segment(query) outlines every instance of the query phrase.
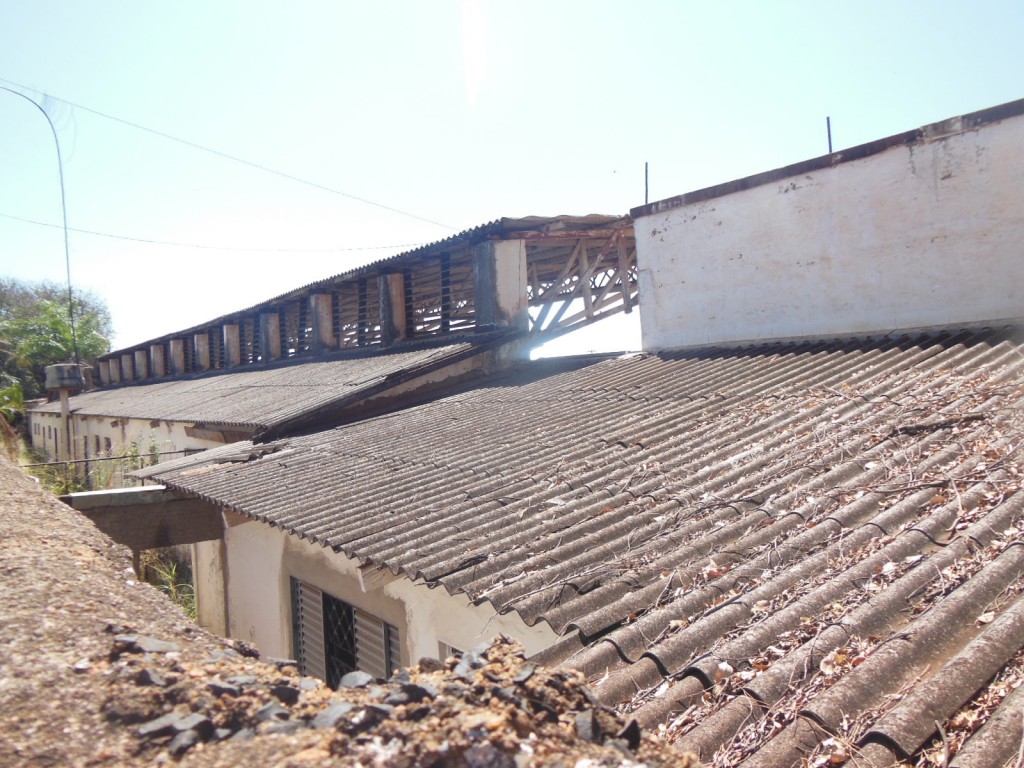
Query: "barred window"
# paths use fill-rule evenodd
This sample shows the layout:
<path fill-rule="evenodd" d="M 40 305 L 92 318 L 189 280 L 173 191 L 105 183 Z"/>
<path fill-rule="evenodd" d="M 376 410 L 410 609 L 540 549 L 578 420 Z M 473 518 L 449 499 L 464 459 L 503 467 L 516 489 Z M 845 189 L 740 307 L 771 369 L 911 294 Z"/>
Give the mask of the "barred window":
<path fill-rule="evenodd" d="M 302 672 L 325 680 L 330 687 L 336 688 L 341 678 L 349 672 L 357 670 L 365 671 L 377 678 L 388 678 L 400 664 L 400 636 L 397 628 L 309 584 L 293 578 L 291 582 L 294 650 Z"/>

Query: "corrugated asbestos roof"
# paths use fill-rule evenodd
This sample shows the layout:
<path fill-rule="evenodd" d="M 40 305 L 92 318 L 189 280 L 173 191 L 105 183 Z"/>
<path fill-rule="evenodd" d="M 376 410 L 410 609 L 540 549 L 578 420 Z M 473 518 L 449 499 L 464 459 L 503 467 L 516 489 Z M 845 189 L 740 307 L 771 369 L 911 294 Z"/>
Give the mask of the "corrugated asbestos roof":
<path fill-rule="evenodd" d="M 303 360 L 266 369 L 238 369 L 187 379 L 179 379 L 92 391 L 70 398 L 72 412 L 82 415 L 173 421 L 266 429 L 286 423 L 314 411 L 368 392 L 391 377 L 434 364 L 440 364 L 474 350 L 474 344 L 462 343 L 447 346 L 317 361 Z M 36 407 L 36 411 L 60 413 L 60 403 L 54 402 Z"/>
<path fill-rule="evenodd" d="M 581 215 L 560 215 L 551 217 L 531 216 L 520 218 L 503 217 L 465 230 L 434 242 L 371 262 L 290 290 L 240 310 L 234 311 L 186 329 L 178 330 L 145 342 L 144 345 L 157 343 L 203 331 L 209 327 L 235 321 L 240 316 L 273 309 L 284 302 L 301 297 L 316 289 L 328 289 L 336 283 L 378 273 L 384 267 L 393 268 L 411 259 L 437 254 L 457 246 L 471 246 L 491 238 L 509 237 L 531 232 L 548 232 L 556 234 L 572 228 L 589 229 L 629 221 L 628 217 L 597 214 Z M 100 359 L 108 359 L 144 346 L 136 344 L 102 355 Z"/>
<path fill-rule="evenodd" d="M 404 411 L 268 446 L 238 445 L 149 469 L 161 481 L 350 555 L 518 613 L 530 624 L 543 620 L 567 636 L 541 659 L 580 668 L 595 678 L 600 697 L 634 711 L 643 724 L 661 723 L 670 736 L 716 765 L 772 766 L 841 764 L 889 765 L 893 759 L 959 750 L 953 766 L 994 766 L 1020 747 L 1021 692 L 1010 693 L 1024 672 L 1024 495 L 1019 488 L 1024 358 L 1019 338 L 1006 331 L 622 357 L 554 373 L 541 364 L 502 380 Z"/>

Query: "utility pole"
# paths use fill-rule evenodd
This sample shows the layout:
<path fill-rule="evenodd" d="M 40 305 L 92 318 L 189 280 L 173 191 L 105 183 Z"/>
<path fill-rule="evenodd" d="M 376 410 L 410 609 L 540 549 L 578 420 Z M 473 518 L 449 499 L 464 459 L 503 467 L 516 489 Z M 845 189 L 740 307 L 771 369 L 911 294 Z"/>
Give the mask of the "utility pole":
<path fill-rule="evenodd" d="M 81 364 L 75 326 L 69 250 L 65 189 L 63 173 L 63 165 L 59 140 L 53 123 L 45 109 L 35 101 L 19 91 L 0 85 L 0 89 L 25 99 L 41 112 L 50 128 L 56 146 L 60 184 L 63 224 L 65 259 L 68 295 L 68 311 L 71 335 L 75 358 L 75 364 L 80 366 Z"/>

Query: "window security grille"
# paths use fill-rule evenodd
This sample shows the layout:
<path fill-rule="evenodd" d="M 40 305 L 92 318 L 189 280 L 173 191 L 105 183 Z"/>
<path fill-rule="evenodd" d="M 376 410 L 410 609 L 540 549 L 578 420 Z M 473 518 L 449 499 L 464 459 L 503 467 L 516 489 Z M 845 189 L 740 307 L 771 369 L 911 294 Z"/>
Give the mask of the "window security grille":
<path fill-rule="evenodd" d="M 323 679 L 334 689 L 343 675 L 356 669 L 364 671 L 378 678 L 388 678 L 400 664 L 400 637 L 396 628 L 357 608 L 300 580 L 292 579 L 293 630 L 295 653 L 303 673 Z"/>
<path fill-rule="evenodd" d="M 324 649 L 326 665 L 326 680 L 331 687 L 335 689 L 343 676 L 359 667 L 357 655 L 354 610 L 351 606 L 324 592 L 322 605 L 323 613 Z M 365 671 L 378 676 L 374 671 L 367 669 Z"/>

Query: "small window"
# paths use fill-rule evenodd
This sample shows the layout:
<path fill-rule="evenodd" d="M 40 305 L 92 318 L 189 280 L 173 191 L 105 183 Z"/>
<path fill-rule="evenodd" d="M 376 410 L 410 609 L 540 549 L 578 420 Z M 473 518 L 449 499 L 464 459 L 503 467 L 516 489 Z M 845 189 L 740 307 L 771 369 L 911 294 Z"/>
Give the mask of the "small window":
<path fill-rule="evenodd" d="M 451 657 L 460 658 L 464 651 L 455 646 L 439 640 L 438 645 L 438 649 L 439 653 L 438 658 L 443 661 Z"/>
<path fill-rule="evenodd" d="M 111 438 L 107 437 L 104 440 L 104 452 L 109 456 L 112 452 L 112 443 Z"/>
<path fill-rule="evenodd" d="M 400 665 L 400 639 L 398 629 L 382 620 L 304 582 L 292 578 L 292 610 L 295 654 L 303 674 L 323 678 L 331 688 L 336 688 L 344 675 L 355 670 L 365 671 L 377 678 L 388 678 Z"/>

